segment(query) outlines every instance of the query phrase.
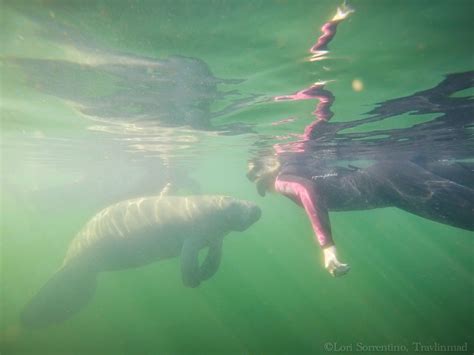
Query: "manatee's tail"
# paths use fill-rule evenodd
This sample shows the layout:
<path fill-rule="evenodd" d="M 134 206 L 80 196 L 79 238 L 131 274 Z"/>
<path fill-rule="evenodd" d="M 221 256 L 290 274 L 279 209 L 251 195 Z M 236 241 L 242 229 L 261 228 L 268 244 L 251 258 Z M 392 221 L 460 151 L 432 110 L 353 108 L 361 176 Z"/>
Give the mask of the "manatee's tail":
<path fill-rule="evenodd" d="M 71 265 L 62 268 L 56 272 L 38 292 L 22 311 L 21 318 L 21 322 L 24 327 L 32 329 L 46 327 L 64 321 L 72 316 L 85 306 L 89 302 L 93 295 L 96 287 L 96 273 Z"/>

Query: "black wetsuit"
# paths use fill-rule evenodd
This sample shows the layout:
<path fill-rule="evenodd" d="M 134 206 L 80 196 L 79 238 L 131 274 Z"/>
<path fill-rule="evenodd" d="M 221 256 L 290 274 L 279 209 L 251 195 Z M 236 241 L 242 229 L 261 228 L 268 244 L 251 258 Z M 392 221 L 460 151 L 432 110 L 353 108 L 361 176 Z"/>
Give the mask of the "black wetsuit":
<path fill-rule="evenodd" d="M 474 163 L 440 162 L 423 163 L 410 161 L 394 161 L 378 162 L 366 168 L 350 168 L 337 166 L 331 167 L 323 166 L 300 159 L 293 159 L 283 164 L 275 182 L 275 189 L 304 207 L 310 219 L 319 244 L 323 247 L 333 245 L 328 211 L 339 211 L 360 210 L 387 207 L 396 207 L 431 220 L 467 230 L 474 230 Z"/>

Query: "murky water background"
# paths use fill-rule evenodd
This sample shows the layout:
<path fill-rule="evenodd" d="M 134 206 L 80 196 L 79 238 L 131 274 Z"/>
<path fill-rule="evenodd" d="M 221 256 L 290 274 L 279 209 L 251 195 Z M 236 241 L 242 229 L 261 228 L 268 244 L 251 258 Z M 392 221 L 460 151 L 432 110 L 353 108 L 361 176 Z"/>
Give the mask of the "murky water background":
<path fill-rule="evenodd" d="M 266 98 L 295 92 L 319 80 L 335 80 L 327 85 L 335 97 L 333 121 L 347 121 L 361 117 L 377 103 L 436 86 L 445 74 L 473 70 L 473 1 L 351 1 L 356 12 L 339 27 L 328 60 L 312 63 L 305 61 L 321 25 L 335 13 L 336 1 L 126 1 L 1 1 L 1 182 L 1 311 L 2 353 L 125 354 L 237 353 L 242 354 L 317 354 L 327 351 L 376 353 L 361 346 L 394 344 L 415 352 L 415 344 L 465 345 L 473 352 L 473 290 L 472 233 L 425 220 L 394 208 L 331 214 L 333 232 L 342 259 L 350 263 L 353 270 L 344 278 L 332 279 L 322 266 L 322 258 L 303 210 L 277 194 L 261 198 L 245 177 L 247 161 L 263 138 L 302 132 L 311 118 L 314 102 L 264 103 Z M 222 265 L 215 276 L 195 290 L 182 287 L 177 259 L 156 263 L 142 268 L 100 275 L 98 290 L 92 302 L 74 318 L 58 326 L 33 332 L 15 330 L 21 309 L 61 263 L 71 238 L 94 213 L 114 201 L 160 191 L 166 181 L 172 181 L 180 193 L 226 194 L 256 201 L 264 212 L 261 220 L 247 231 L 226 236 Z M 276 126 L 271 123 L 295 116 L 296 121 Z M 360 92 L 352 89 L 355 78 L 363 84 Z M 382 122 L 373 129 L 391 128 L 391 122 Z M 396 124 L 413 124 L 408 116 Z M 158 116 L 167 127 L 155 125 Z"/>

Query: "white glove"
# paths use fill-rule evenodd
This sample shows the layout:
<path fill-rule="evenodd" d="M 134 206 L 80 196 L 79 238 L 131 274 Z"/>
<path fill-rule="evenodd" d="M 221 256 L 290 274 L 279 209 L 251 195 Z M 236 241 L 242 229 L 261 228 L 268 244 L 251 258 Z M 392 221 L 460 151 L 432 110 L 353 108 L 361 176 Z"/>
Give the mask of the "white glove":
<path fill-rule="evenodd" d="M 332 276 L 336 277 L 341 276 L 347 273 L 350 269 L 349 265 L 341 263 L 337 258 L 335 246 L 331 246 L 323 249 L 324 257 L 324 263 L 325 267 L 329 272 Z"/>

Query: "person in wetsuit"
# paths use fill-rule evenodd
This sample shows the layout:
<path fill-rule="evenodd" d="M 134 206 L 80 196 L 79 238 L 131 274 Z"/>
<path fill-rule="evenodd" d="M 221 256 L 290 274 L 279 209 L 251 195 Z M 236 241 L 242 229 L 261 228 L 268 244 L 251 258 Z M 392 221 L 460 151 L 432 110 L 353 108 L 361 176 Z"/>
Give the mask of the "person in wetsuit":
<path fill-rule="evenodd" d="M 259 194 L 264 196 L 267 191 L 274 191 L 288 197 L 305 209 L 312 226 L 316 240 L 323 250 L 325 266 L 333 276 L 345 275 L 350 269 L 348 265 L 339 261 L 331 230 L 329 211 L 343 211 L 362 210 L 387 207 L 396 207 L 425 218 L 467 230 L 474 230 L 474 163 L 472 159 L 472 136 L 466 128 L 473 126 L 474 111 L 471 99 L 464 97 L 453 97 L 453 94 L 473 86 L 474 72 L 449 74 L 442 82 L 432 89 L 421 91 L 408 96 L 380 103 L 367 118 L 340 122 L 329 122 L 332 117 L 331 106 L 335 99 L 334 95 L 325 88 L 326 81 L 319 81 L 304 89 L 289 95 L 281 95 L 273 98 L 273 102 L 308 100 L 318 101 L 312 114 L 314 118 L 301 134 L 292 134 L 297 137 L 297 141 L 274 144 L 274 153 L 263 155 L 250 161 L 247 177 L 256 184 Z M 355 132 L 342 132 L 347 129 L 409 112 L 420 114 L 442 114 L 431 121 L 405 128 Z M 334 38 L 338 25 L 354 11 L 345 2 L 337 11 L 336 15 L 321 28 L 322 33 L 315 44 L 310 49 L 310 61 L 319 61 L 327 58 L 329 42 Z M 361 160 L 367 162 L 368 166 L 358 167 L 345 163 Z"/>
<path fill-rule="evenodd" d="M 328 211 L 342 211 L 363 210 L 386 207 L 396 207 L 425 218 L 441 223 L 472 231 L 474 230 L 474 163 L 442 162 L 419 163 L 412 161 L 395 161 L 377 162 L 366 168 L 336 166 L 328 167 L 303 154 L 286 159 L 279 157 L 270 157 L 255 159 L 250 162 L 247 177 L 257 184 L 258 193 L 263 196 L 268 191 L 277 192 L 288 197 L 305 209 L 312 226 L 317 241 L 323 250 L 325 267 L 334 276 L 342 276 L 350 270 L 349 266 L 339 261 L 331 230 Z"/>

